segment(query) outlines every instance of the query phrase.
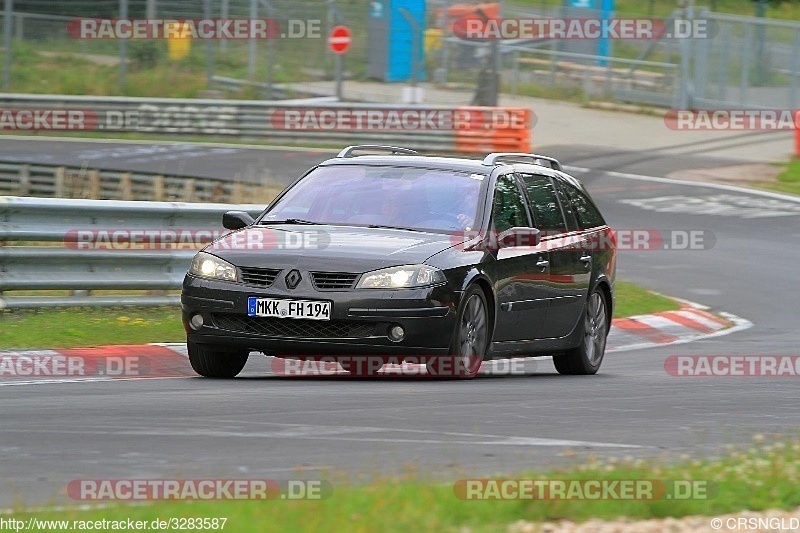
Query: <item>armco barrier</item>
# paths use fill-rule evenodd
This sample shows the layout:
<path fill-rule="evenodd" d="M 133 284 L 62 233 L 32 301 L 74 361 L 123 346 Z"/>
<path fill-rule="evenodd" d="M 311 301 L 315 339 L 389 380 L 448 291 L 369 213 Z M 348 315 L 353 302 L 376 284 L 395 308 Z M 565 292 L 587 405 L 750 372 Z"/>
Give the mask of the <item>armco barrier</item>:
<path fill-rule="evenodd" d="M 272 101 L 136 98 L 122 97 L 0 94 L 0 131 L 25 131 L 84 130 L 149 134 L 228 137 L 284 143 L 337 145 L 366 144 L 394 144 L 422 150 L 475 153 L 497 150 L 530 151 L 531 110 L 517 108 L 424 106 L 306 101 Z M 284 121 L 288 113 L 316 120 Z M 525 120 L 522 127 L 518 126 L 520 118 Z M 492 140 L 488 144 L 477 139 Z"/>
<path fill-rule="evenodd" d="M 112 236 L 116 230 L 130 235 L 150 231 L 162 235 L 169 232 L 196 235 L 202 230 L 210 240 L 211 232 L 226 233 L 221 224 L 222 213 L 231 209 L 245 210 L 256 216 L 263 209 L 262 205 L 195 204 L 187 203 L 53 199 L 42 198 L 0 197 L 0 308 L 21 308 L 87 305 L 92 306 L 125 305 L 176 305 L 179 297 L 165 292 L 178 289 L 196 251 L 195 243 L 179 243 L 154 249 L 81 249 L 67 244 L 78 230 L 97 232 L 101 230 Z M 64 296 L 9 295 L 7 291 L 37 291 L 55 290 L 72 293 Z M 114 291 L 115 295 L 92 295 L 91 291 Z M 142 291 L 155 291 L 156 294 L 141 294 Z M 122 291 L 136 291 L 130 296 Z"/>

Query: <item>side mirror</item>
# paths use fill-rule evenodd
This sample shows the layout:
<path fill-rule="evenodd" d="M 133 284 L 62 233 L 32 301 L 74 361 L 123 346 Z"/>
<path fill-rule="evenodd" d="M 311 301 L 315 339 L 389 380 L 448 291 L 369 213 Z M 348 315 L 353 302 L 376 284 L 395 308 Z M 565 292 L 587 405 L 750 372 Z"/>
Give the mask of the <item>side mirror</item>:
<path fill-rule="evenodd" d="M 255 221 L 247 212 L 241 211 L 228 211 L 223 214 L 222 221 L 223 227 L 230 230 L 236 230 L 241 229 L 250 225 Z"/>
<path fill-rule="evenodd" d="M 513 227 L 502 232 L 496 236 L 496 244 L 493 246 L 497 249 L 512 247 L 536 247 L 540 242 L 540 230 L 536 228 L 524 227 Z"/>

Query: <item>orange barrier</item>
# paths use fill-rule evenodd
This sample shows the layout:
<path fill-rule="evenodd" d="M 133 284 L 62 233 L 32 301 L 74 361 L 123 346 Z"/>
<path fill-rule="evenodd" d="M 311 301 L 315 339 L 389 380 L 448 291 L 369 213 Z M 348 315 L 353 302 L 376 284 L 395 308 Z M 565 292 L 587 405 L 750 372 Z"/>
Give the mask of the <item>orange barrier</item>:
<path fill-rule="evenodd" d="M 800 157 L 800 127 L 797 127 L 798 121 L 800 118 L 800 111 L 797 111 L 795 115 L 795 156 Z"/>
<path fill-rule="evenodd" d="M 458 120 L 455 129 L 455 148 L 457 152 L 472 153 L 480 153 L 504 151 L 519 152 L 531 152 L 531 132 L 533 112 L 529 109 L 519 107 L 509 108 L 466 106 L 456 107 L 456 116 Z"/>

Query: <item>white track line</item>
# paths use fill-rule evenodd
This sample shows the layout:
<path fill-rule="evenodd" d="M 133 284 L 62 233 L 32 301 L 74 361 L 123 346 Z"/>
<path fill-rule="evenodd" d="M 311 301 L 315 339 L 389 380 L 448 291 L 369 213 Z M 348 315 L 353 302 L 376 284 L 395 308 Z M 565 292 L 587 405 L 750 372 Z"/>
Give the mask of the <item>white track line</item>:
<path fill-rule="evenodd" d="M 690 186 L 711 188 L 728 191 L 749 194 L 800 203 L 800 197 L 774 192 L 755 189 L 733 185 L 701 182 L 701 183 L 676 179 L 625 173 L 605 170 L 595 172 L 603 173 L 612 177 L 637 180 Z M 563 166 L 565 170 L 577 172 L 592 172 L 593 170 L 580 167 Z"/>

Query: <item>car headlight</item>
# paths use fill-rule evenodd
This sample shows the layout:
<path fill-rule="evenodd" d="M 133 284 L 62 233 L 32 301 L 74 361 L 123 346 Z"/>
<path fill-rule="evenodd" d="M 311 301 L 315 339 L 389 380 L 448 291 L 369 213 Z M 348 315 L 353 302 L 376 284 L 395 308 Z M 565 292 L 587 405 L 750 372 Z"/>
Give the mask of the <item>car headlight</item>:
<path fill-rule="evenodd" d="M 236 267 L 228 262 L 206 252 L 198 252 L 193 259 L 189 271 L 190 274 L 200 277 L 214 279 L 229 281 L 237 281 L 237 276 Z"/>
<path fill-rule="evenodd" d="M 392 267 L 370 272 L 363 275 L 356 288 L 411 288 L 420 287 L 437 284 L 446 281 L 444 274 L 440 269 L 426 265 L 403 265 L 405 266 Z"/>

